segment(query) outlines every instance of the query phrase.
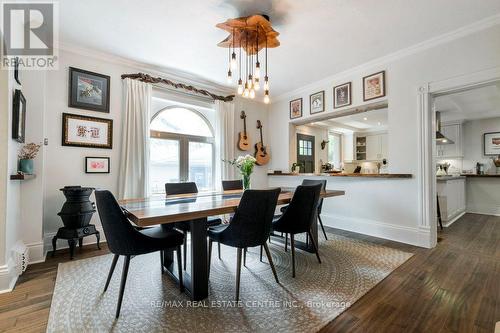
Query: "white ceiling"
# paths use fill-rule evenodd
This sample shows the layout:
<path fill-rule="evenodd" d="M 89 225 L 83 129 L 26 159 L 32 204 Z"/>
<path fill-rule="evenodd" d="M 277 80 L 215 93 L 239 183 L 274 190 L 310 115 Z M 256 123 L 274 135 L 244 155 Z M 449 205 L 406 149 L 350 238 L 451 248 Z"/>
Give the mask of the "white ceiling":
<path fill-rule="evenodd" d="M 313 122 L 309 125 L 316 127 L 320 127 L 334 132 L 345 133 L 379 131 L 386 130 L 388 126 L 388 112 L 387 108 L 355 114 L 321 121 Z"/>
<path fill-rule="evenodd" d="M 464 91 L 441 96 L 437 97 L 434 102 L 435 104 L 435 110 L 441 112 L 442 121 L 463 120 L 485 119 L 487 118 L 500 117 L 500 82 L 498 83 L 489 85 Z"/>
<path fill-rule="evenodd" d="M 381 0 L 377 1 L 357 0 L 312 0 L 304 1 L 282 0 L 234 0 L 155 0 L 143 1 L 121 0 L 60 0 L 60 38 L 63 43 L 95 49 L 149 64 L 188 72 L 225 85 L 227 51 L 215 45 L 227 36 L 224 31 L 215 28 L 215 24 L 234 17 L 256 13 L 268 13 L 274 26 L 280 33 L 281 46 L 270 51 L 269 74 L 271 81 L 271 93 L 276 96 L 371 60 L 472 23 L 500 12 L 500 0 Z"/>

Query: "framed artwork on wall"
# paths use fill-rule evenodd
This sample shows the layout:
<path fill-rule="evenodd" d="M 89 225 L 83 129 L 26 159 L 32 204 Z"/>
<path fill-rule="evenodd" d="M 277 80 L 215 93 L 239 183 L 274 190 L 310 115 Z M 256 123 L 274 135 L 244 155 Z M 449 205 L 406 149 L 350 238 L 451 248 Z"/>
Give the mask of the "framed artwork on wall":
<path fill-rule="evenodd" d="M 65 146 L 112 149 L 113 125 L 113 120 L 100 118 L 77 115 L 73 114 L 63 113 L 62 124 L 62 145 Z"/>
<path fill-rule="evenodd" d="M 302 110 L 303 102 L 302 98 L 300 98 L 290 101 L 290 119 L 294 119 L 302 117 Z"/>
<path fill-rule="evenodd" d="M 110 173 L 110 158 L 108 157 L 85 157 L 85 173 L 106 173 L 104 174 Z"/>
<path fill-rule="evenodd" d="M 110 76 L 105 75 L 70 67 L 69 70 L 69 97 L 68 106 L 71 107 L 101 112 L 109 113 L 110 87 Z"/>
<path fill-rule="evenodd" d="M 492 132 L 490 133 L 484 133 L 483 137 L 484 141 L 484 155 L 500 155 L 500 132 Z"/>
<path fill-rule="evenodd" d="M 26 113 L 26 100 L 20 89 L 19 91 L 17 88 L 14 93 L 13 104 L 13 108 L 12 131 L 12 139 L 13 139 L 20 143 L 25 143 Z"/>
<path fill-rule="evenodd" d="M 310 95 L 310 114 L 313 114 L 317 113 L 322 112 L 325 110 L 324 104 L 325 100 L 324 95 L 325 97 L 324 91 L 321 91 Z"/>
<path fill-rule="evenodd" d="M 386 96 L 385 75 L 385 70 L 377 73 L 372 74 L 363 78 L 363 100 L 366 101 Z"/>
<path fill-rule="evenodd" d="M 351 82 L 348 82 L 337 86 L 333 88 L 334 102 L 334 108 L 338 108 L 350 105 L 352 104 Z"/>

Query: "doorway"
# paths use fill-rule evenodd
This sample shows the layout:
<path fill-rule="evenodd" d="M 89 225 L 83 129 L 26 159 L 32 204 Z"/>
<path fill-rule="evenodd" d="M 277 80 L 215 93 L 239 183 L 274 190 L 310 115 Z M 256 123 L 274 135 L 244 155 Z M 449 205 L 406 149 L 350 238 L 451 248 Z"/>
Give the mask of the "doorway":
<path fill-rule="evenodd" d="M 300 173 L 314 173 L 315 169 L 315 137 L 310 135 L 301 134 L 297 134 L 297 162 L 300 166 Z"/>

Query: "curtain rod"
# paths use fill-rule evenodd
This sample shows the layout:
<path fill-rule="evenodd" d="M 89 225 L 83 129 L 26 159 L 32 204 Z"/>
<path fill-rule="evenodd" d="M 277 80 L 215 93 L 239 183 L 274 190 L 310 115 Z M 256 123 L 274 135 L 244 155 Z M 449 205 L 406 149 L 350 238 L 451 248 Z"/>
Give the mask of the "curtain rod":
<path fill-rule="evenodd" d="M 182 83 L 176 83 L 171 81 L 171 80 L 159 77 L 154 78 L 148 74 L 140 73 L 135 74 L 122 74 L 120 78 L 124 79 L 128 78 L 137 80 L 148 83 L 162 83 L 173 87 L 177 89 L 182 89 L 199 94 L 210 97 L 215 100 L 221 100 L 225 102 L 233 101 L 234 95 L 222 96 L 211 93 L 206 90 L 196 88 L 191 85 L 186 85 Z"/>

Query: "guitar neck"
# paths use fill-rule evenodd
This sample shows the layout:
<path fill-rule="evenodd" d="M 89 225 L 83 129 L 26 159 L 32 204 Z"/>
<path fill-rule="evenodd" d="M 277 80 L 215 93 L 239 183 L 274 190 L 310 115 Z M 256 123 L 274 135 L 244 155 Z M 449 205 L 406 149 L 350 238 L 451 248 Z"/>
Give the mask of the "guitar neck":
<path fill-rule="evenodd" d="M 264 145 L 262 131 L 262 125 L 260 128 L 260 140 L 262 144 L 263 145 Z"/>
<path fill-rule="evenodd" d="M 246 117 L 243 118 L 244 126 L 244 135 L 247 135 L 246 124 Z"/>

